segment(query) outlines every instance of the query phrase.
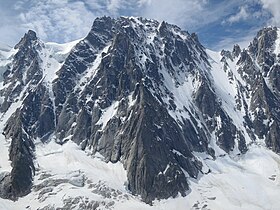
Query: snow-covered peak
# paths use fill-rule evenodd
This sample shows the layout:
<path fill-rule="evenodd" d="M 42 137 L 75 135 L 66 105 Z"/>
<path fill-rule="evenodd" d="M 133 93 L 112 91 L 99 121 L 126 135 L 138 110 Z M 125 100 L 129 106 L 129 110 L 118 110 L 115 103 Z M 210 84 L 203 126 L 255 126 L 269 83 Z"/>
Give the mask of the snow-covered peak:
<path fill-rule="evenodd" d="M 82 39 L 80 39 L 67 43 L 63 43 L 63 44 L 52 42 L 48 42 L 44 44 L 45 48 L 45 52 L 46 51 L 50 53 L 48 54 L 60 63 L 63 63 L 71 51 Z"/>
<path fill-rule="evenodd" d="M 241 50 L 236 44 L 232 51 L 215 52 L 205 49 L 201 44 L 196 34 L 190 34 L 176 26 L 163 22 L 135 17 L 122 17 L 115 19 L 108 17 L 102 17 L 95 20 L 89 33 L 85 38 L 67 44 L 44 43 L 31 31 L 27 32 L 18 45 L 16 54 L 9 57 L 10 61 L 5 67 L 4 80 L 1 87 L 0 120 L 2 127 L 0 138 L 0 151 L 11 159 L 11 168 L 7 157 L 0 161 L 0 196 L 13 199 L 31 193 L 15 202 L 17 206 L 22 207 L 26 200 L 32 200 L 31 205 L 24 208 L 69 208 L 122 208 L 126 205 L 136 204 L 141 209 L 155 208 L 142 203 L 135 195 L 140 195 L 143 200 L 159 208 L 172 208 L 179 203 L 178 208 L 207 208 L 219 209 L 222 203 L 235 210 L 243 202 L 247 206 L 275 207 L 266 205 L 270 198 L 265 196 L 267 192 L 277 192 L 277 162 L 279 158 L 273 152 L 280 152 L 279 135 L 280 68 L 276 61 L 273 50 L 278 51 L 278 35 L 274 28 L 266 28 L 260 31 L 248 49 Z M 256 190 L 255 186 L 262 186 L 266 191 L 257 198 L 249 193 Z M 251 166 L 256 159 L 258 167 Z M 236 195 L 235 190 L 246 193 Z M 203 191 L 202 186 L 207 186 L 207 190 Z M 261 197 L 266 199 L 259 202 Z M 24 184 L 17 187 L 17 183 Z"/>
<path fill-rule="evenodd" d="M 47 49 L 52 51 L 55 54 L 59 54 L 64 55 L 69 54 L 69 53 L 77 43 L 78 43 L 84 38 L 80 39 L 66 43 L 60 44 L 61 43 L 50 42 L 46 42 L 45 45 Z"/>
<path fill-rule="evenodd" d="M 275 47 L 274 52 L 278 59 L 280 59 L 280 28 L 277 28 L 277 38 L 275 42 Z M 279 63 L 279 60 L 278 61 Z"/>
<path fill-rule="evenodd" d="M 8 57 L 10 57 L 18 50 L 16 50 L 12 47 L 4 43 L 1 43 L 0 41 L 0 60 L 6 60 L 10 58 Z"/>

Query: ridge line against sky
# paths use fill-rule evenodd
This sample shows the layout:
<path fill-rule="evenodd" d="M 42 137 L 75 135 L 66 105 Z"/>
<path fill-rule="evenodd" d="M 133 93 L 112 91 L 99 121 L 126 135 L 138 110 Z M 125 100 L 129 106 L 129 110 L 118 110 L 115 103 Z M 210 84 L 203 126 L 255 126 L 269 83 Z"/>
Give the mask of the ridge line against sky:
<path fill-rule="evenodd" d="M 231 49 L 236 42 L 245 48 L 255 35 L 258 30 L 265 26 L 271 25 L 280 27 L 280 0 L 171 0 L 79 0 L 0 0 L 0 42 L 14 46 L 28 29 L 35 30 L 40 38 L 45 41 L 49 41 L 63 43 L 78 39 L 85 36 L 90 30 L 93 20 L 97 17 L 106 15 L 114 17 L 125 16 L 140 16 L 146 18 L 156 19 L 160 21 L 164 20 L 170 23 L 175 24 L 187 31 L 197 33 L 202 44 L 208 48 L 215 50 L 227 49 Z"/>

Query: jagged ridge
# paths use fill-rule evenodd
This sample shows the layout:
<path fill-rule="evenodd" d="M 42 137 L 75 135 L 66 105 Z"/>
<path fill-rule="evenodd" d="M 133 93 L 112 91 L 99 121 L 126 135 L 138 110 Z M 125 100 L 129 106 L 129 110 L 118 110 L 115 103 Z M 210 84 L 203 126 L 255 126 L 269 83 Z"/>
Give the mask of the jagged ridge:
<path fill-rule="evenodd" d="M 14 198 L 30 192 L 34 167 L 33 163 L 34 141 L 38 138 L 47 143 L 52 136 L 58 144 L 62 144 L 70 140 L 75 142 L 82 148 L 103 155 L 106 161 L 115 162 L 121 161 L 127 170 L 128 188 L 134 194 L 141 195 L 144 201 L 150 202 L 156 198 L 160 199 L 175 196 L 180 193 L 184 196 L 189 188 L 187 177 L 197 178 L 200 173 L 209 173 L 203 167 L 201 160 L 193 152 L 206 153 L 211 158 L 228 153 L 234 155 L 247 152 L 249 145 L 256 141 L 263 142 L 275 152 L 279 152 L 279 75 L 279 53 L 274 47 L 279 33 L 277 28 L 266 28 L 260 32 L 248 48 L 242 50 L 236 44 L 232 52 L 224 51 L 220 54 L 205 49 L 200 43 L 196 35 L 185 32 L 176 26 L 167 23 L 139 18 L 124 18 L 114 19 L 103 17 L 95 20 L 89 34 L 74 47 L 62 63 L 52 56 L 44 43 L 39 40 L 34 32 L 29 31 L 15 48 L 19 49 L 4 74 L 1 109 L 4 117 L 15 111 L 6 123 L 3 132 L 6 138 L 12 138 L 10 153 L 13 169 L 10 175 L 5 176 L 17 182 L 19 172 L 26 183 L 22 186 L 16 186 L 6 179 L 2 180 L 1 197 Z M 50 75 L 50 68 L 57 75 Z M 18 110 L 14 109 L 17 102 Z M 22 152 L 16 153 L 17 149 Z"/>

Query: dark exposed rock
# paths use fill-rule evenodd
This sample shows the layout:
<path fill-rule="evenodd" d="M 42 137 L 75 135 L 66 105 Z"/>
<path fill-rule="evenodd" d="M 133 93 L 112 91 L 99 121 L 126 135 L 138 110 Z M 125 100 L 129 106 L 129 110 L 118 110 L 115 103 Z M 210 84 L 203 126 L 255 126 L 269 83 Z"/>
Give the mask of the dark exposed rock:
<path fill-rule="evenodd" d="M 0 196 L 4 198 L 8 198 L 14 200 L 21 196 L 28 194 L 31 190 L 34 171 L 33 158 L 33 153 L 34 145 L 32 141 L 23 129 L 22 126 L 22 121 L 18 118 L 22 116 L 16 112 L 9 120 L 16 124 L 6 126 L 5 130 L 5 134 L 7 138 L 11 138 L 12 139 L 9 156 L 13 168 L 10 174 L 5 177 L 1 182 Z"/>
<path fill-rule="evenodd" d="M 240 55 L 241 51 L 241 50 L 240 46 L 236 44 L 237 45 L 234 45 L 232 53 L 233 55 L 233 57 L 238 57 Z"/>
<path fill-rule="evenodd" d="M 12 103 L 17 101 L 15 100 L 20 100 L 19 96 L 22 91 L 24 86 L 29 83 L 37 84 L 42 77 L 42 73 L 39 66 L 40 60 L 38 56 L 38 49 L 40 49 L 40 45 L 36 37 L 35 32 L 29 31 L 21 40 L 16 46 L 15 48 L 18 48 L 18 52 L 14 55 L 14 59 L 12 63 L 12 67 L 3 73 L 5 88 L 1 90 L 0 95 L 5 98 L 3 103 L 2 103 L 0 108 L 1 112 L 6 112 Z"/>
<path fill-rule="evenodd" d="M 204 114 L 212 118 L 215 114 L 218 105 L 215 94 L 209 85 L 204 81 L 202 81 L 202 83 L 196 93 L 195 98 L 195 102 L 197 106 L 201 111 Z M 207 107 L 206 105 L 207 103 Z"/>
<path fill-rule="evenodd" d="M 211 72 L 212 68 L 206 50 L 200 43 L 196 34 L 190 34 L 173 25 L 140 18 L 118 18 L 102 17 L 95 20 L 89 34 L 73 48 L 58 71 L 52 84 L 46 84 L 44 69 L 39 55 L 44 46 L 33 31 L 29 31 L 16 46 L 18 50 L 11 65 L 4 74 L 4 87 L 0 92 L 3 99 L 0 110 L 4 115 L 14 102 L 20 102 L 20 106 L 6 123 L 2 134 L 11 139 L 10 154 L 13 170 L 9 173 L 0 175 L 0 197 L 14 199 L 31 191 L 34 169 L 33 159 L 35 147 L 33 141 L 38 138 L 47 143 L 52 134 L 55 138 L 57 143 L 62 144 L 70 140 L 75 142 L 83 149 L 89 149 L 94 154 L 98 152 L 103 156 L 105 161 L 114 163 L 121 161 L 127 171 L 128 188 L 134 195 L 140 195 L 145 202 L 150 203 L 155 199 L 163 199 L 177 196 L 179 193 L 184 196 L 189 188 L 188 177 L 197 179 L 203 165 L 195 156 L 193 152 L 205 153 L 215 158 L 215 151 L 210 145 L 216 144 L 228 154 L 235 150 L 243 154 L 248 150 L 247 142 L 262 138 L 270 149 L 280 153 L 279 133 L 280 117 L 280 83 L 279 66 L 276 62 L 278 57 L 272 51 L 277 35 L 277 28 L 266 28 L 258 33 L 248 49 L 241 50 L 239 46 L 235 45 L 232 52 L 223 50 L 221 54 L 222 73 L 226 73 L 229 81 L 238 89 L 233 101 L 224 101 L 218 91 Z M 33 187 L 35 191 L 40 191 L 40 198 L 51 192 L 53 188 L 70 180 L 41 177 L 43 182 Z M 64 199 L 64 206 L 60 209 L 74 207 L 85 209 L 95 209 L 99 206 L 114 205 L 94 202 L 82 207 L 82 198 Z M 242 127 L 236 124 L 233 115 L 241 114 Z M 100 195 L 106 198 L 114 195 L 103 191 Z M 227 106 L 234 107 L 234 113 L 228 113 Z M 80 181 L 76 186 L 84 187 L 84 177 Z M 237 69 L 230 69 L 231 62 L 235 62 Z M 43 209 L 54 209 L 51 205 Z M 179 89 L 187 84 L 187 88 Z"/>
<path fill-rule="evenodd" d="M 178 126 L 165 110 L 161 108 L 150 94 L 145 87 L 140 87 L 140 101 L 139 105 L 134 112 L 134 117 L 130 120 L 133 125 L 128 127 L 132 131 L 128 132 L 132 135 L 126 136 L 134 141 L 130 143 L 131 147 L 128 154 L 123 155 L 128 158 L 125 164 L 128 170 L 129 187 L 133 193 L 141 194 L 144 200 L 148 202 L 152 201 L 155 197 L 162 198 L 166 198 L 172 196 L 176 196 L 178 191 L 184 195 L 188 187 L 185 176 L 181 168 L 181 167 L 188 172 L 191 177 L 197 177 L 199 171 L 201 166 L 199 162 L 195 160 L 194 156 L 192 155 L 187 142 L 182 135 Z M 183 160 L 179 160 L 177 153 L 181 154 Z M 157 128 L 154 124 L 159 124 L 162 128 Z M 162 192 L 162 186 L 168 190 Z M 126 145 L 124 145 L 124 153 L 126 150 Z"/>
<path fill-rule="evenodd" d="M 240 67 L 238 71 L 243 79 L 245 80 L 247 85 L 240 90 L 246 95 L 246 98 L 251 98 L 250 103 L 245 109 L 248 109 L 247 113 L 246 122 L 250 129 L 253 129 L 250 135 L 253 141 L 255 139 L 254 135 L 261 139 L 265 139 L 266 145 L 279 154 L 279 148 L 275 137 L 278 136 L 277 129 L 279 130 L 279 121 L 280 117 L 279 108 L 280 101 L 279 100 L 278 76 L 279 71 L 276 69 L 279 69 L 274 51 L 275 40 L 277 39 L 277 28 L 273 27 L 268 27 L 258 32 L 257 36 L 250 45 L 248 50 L 242 50 L 238 64 Z M 255 64 L 256 62 L 260 67 L 260 68 Z"/>
<path fill-rule="evenodd" d="M 250 51 L 255 58 L 256 58 L 258 63 L 261 67 L 261 69 L 264 73 L 266 75 L 269 70 L 269 69 L 274 63 L 275 59 L 275 55 L 271 53 L 271 50 L 277 38 L 277 28 L 268 27 L 263 29 L 258 32 L 257 36 L 250 45 L 249 48 L 249 53 Z"/>

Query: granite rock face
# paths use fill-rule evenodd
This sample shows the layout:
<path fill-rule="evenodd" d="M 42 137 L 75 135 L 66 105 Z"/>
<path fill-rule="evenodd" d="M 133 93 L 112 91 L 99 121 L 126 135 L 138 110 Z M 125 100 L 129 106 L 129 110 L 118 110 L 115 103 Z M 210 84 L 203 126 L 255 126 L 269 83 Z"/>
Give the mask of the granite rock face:
<path fill-rule="evenodd" d="M 204 153 L 215 159 L 216 155 L 230 154 L 234 155 L 246 153 L 250 144 L 259 141 L 265 142 L 268 147 L 278 153 L 280 148 L 279 138 L 280 112 L 279 52 L 274 51 L 279 32 L 277 28 L 266 28 L 259 32 L 248 48 L 243 50 L 236 44 L 232 51 L 224 51 L 217 53 L 206 50 L 200 43 L 196 34 L 191 34 L 165 22 L 160 23 L 156 21 L 139 18 L 118 18 L 102 17 L 95 20 L 89 34 L 72 48 L 62 61 L 56 59 L 47 46 L 37 38 L 35 32 L 29 31 L 15 47 L 17 51 L 10 66 L 3 75 L 3 85 L 0 91 L 2 120 L 6 120 L 3 132 L 4 137 L 11 140 L 10 151 L 10 158 L 12 165 L 12 172 L 0 175 L 0 197 L 12 199 L 26 195 L 32 188 L 32 181 L 34 173 L 34 154 L 36 141 L 47 143 L 52 139 L 61 145 L 68 141 L 73 141 L 82 149 L 101 154 L 107 162 L 122 162 L 127 172 L 128 188 L 132 194 L 140 195 L 145 202 L 150 203 L 155 199 L 163 199 L 185 194 L 189 189 L 188 178 L 198 178 L 200 174 L 210 172 L 203 170 L 203 164 L 197 153 Z"/>
<path fill-rule="evenodd" d="M 251 100 L 247 105 L 248 107 L 248 115 L 247 117 L 251 119 L 250 125 L 254 131 L 254 134 L 257 139 L 264 139 L 267 146 L 277 153 L 279 153 L 278 141 L 279 137 L 276 130 L 279 130 L 280 111 L 279 106 L 280 103 L 278 83 L 279 65 L 279 52 L 277 52 L 277 37 L 279 40 L 279 30 L 275 27 L 268 27 L 258 32 L 257 36 L 249 46 L 247 50 L 242 50 L 241 57 L 238 62 L 240 66 L 238 71 L 242 77 L 247 83 L 242 89 Z"/>

